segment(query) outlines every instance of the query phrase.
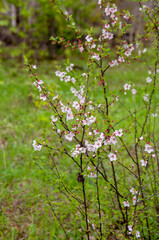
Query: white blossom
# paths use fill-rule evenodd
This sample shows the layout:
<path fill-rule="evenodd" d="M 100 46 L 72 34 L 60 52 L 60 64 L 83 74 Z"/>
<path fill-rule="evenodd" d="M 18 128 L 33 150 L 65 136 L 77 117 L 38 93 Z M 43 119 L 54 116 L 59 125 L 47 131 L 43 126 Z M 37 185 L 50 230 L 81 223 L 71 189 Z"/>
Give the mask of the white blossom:
<path fill-rule="evenodd" d="M 150 77 L 147 77 L 146 80 L 146 82 L 150 83 L 152 80 Z"/>
<path fill-rule="evenodd" d="M 105 30 L 106 29 L 110 28 L 110 26 L 107 22 L 104 26 Z"/>
<path fill-rule="evenodd" d="M 40 85 L 36 83 L 38 82 L 37 81 L 33 83 L 38 89 L 40 93 L 42 89 Z"/>
<path fill-rule="evenodd" d="M 118 63 L 126 62 L 125 61 L 124 57 L 120 57 L 119 55 L 118 61 L 117 59 Z"/>
<path fill-rule="evenodd" d="M 133 195 L 137 194 L 136 193 L 135 189 L 133 188 L 131 188 L 130 191 L 132 194 Z"/>
<path fill-rule="evenodd" d="M 128 201 L 124 201 L 124 203 L 123 201 L 124 207 L 130 207 L 130 205 Z"/>
<path fill-rule="evenodd" d="M 125 90 L 130 90 L 131 86 L 131 84 L 125 84 L 124 87 Z"/>
<path fill-rule="evenodd" d="M 32 67 L 33 69 L 37 69 L 36 65 L 33 65 Z"/>
<path fill-rule="evenodd" d="M 78 48 L 81 53 L 84 51 L 84 47 L 81 45 L 80 44 Z"/>
<path fill-rule="evenodd" d="M 37 144 L 35 140 L 33 140 L 33 144 L 32 145 L 35 151 L 40 151 L 42 147 L 42 145 L 41 144 Z"/>
<path fill-rule="evenodd" d="M 135 234 L 137 238 L 140 238 L 140 232 L 138 231 L 137 230 Z"/>
<path fill-rule="evenodd" d="M 130 226 L 129 224 L 128 229 L 131 233 L 133 229 L 131 224 Z"/>
<path fill-rule="evenodd" d="M 65 135 L 65 139 L 69 141 L 73 141 L 72 140 L 75 135 L 73 132 L 68 133 L 70 134 Z"/>
<path fill-rule="evenodd" d="M 80 109 L 80 104 L 76 101 L 74 101 L 72 105 L 78 112 Z"/>
<path fill-rule="evenodd" d="M 73 115 L 72 111 L 69 111 L 66 116 L 66 121 L 72 120 L 74 118 Z"/>
<path fill-rule="evenodd" d="M 100 60 L 100 56 L 98 54 L 94 53 L 93 52 L 92 58 L 97 59 L 95 60 Z"/>
<path fill-rule="evenodd" d="M 137 201 L 137 199 L 135 195 L 133 198 L 133 205 L 136 205 Z"/>
<path fill-rule="evenodd" d="M 135 89 L 130 90 L 133 92 L 131 93 L 135 95 L 136 93 L 137 95 L 137 90 Z"/>
<path fill-rule="evenodd" d="M 147 161 L 146 161 L 142 159 L 139 161 L 141 162 L 141 166 L 142 166 L 146 167 L 147 165 Z"/>
<path fill-rule="evenodd" d="M 123 136 L 123 134 L 122 129 L 118 129 L 120 130 L 115 130 L 114 135 L 119 137 Z"/>
<path fill-rule="evenodd" d="M 47 95 L 41 94 L 40 95 L 40 99 L 44 101 L 47 99 L 46 96 Z"/>
<path fill-rule="evenodd" d="M 113 153 L 109 153 L 108 156 L 111 162 L 112 161 L 116 161 L 117 159 L 116 155 Z"/>
<path fill-rule="evenodd" d="M 58 118 L 53 116 L 52 114 L 51 116 L 52 122 L 55 123 L 58 119 Z"/>
<path fill-rule="evenodd" d="M 57 95 L 51 99 L 53 100 L 53 101 L 58 98 L 59 98 L 59 95 Z"/>
<path fill-rule="evenodd" d="M 118 61 L 116 59 L 114 60 L 113 60 L 110 62 L 109 63 L 110 66 L 112 67 L 116 65 L 118 65 Z"/>
<path fill-rule="evenodd" d="M 93 38 L 91 36 L 87 35 L 85 39 L 86 39 L 87 42 L 92 42 L 93 40 Z"/>
<path fill-rule="evenodd" d="M 153 147 L 148 144 L 145 144 L 145 151 L 149 153 L 150 153 L 154 151 L 152 148 Z"/>
<path fill-rule="evenodd" d="M 150 94 L 145 94 L 143 97 L 143 98 L 145 101 L 149 101 L 148 97 L 149 95 Z"/>
<path fill-rule="evenodd" d="M 147 50 L 145 47 L 142 52 L 145 53 Z"/>

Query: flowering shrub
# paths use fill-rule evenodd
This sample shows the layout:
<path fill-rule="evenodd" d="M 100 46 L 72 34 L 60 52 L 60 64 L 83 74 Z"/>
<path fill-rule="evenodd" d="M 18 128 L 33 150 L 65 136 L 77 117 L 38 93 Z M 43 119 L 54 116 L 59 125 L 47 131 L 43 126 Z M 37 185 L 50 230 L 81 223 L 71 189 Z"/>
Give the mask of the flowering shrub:
<path fill-rule="evenodd" d="M 52 133 L 48 136 L 32 142 L 35 151 L 41 151 L 44 147 L 48 149 L 53 160 L 52 170 L 53 180 L 60 192 L 65 194 L 67 206 L 73 211 L 67 218 L 67 222 L 61 220 L 63 216 L 58 215 L 51 201 L 51 196 L 47 196 L 49 204 L 67 239 L 134 239 L 138 238 L 145 239 L 157 239 L 157 214 L 159 213 L 158 196 L 157 192 L 158 186 L 157 174 L 159 173 L 159 166 L 156 118 L 158 110 L 157 98 L 158 80 L 158 41 L 159 23 L 156 18 L 155 10 L 139 2 L 139 7 L 148 22 L 144 35 L 139 37 L 135 42 L 129 43 L 121 38 L 119 44 L 113 49 L 110 44 L 115 35 L 122 36 L 130 25 L 132 17 L 128 11 L 119 12 L 116 5 L 110 2 L 99 0 L 98 5 L 102 18 L 102 26 L 100 35 L 96 34 L 92 27 L 86 36 L 82 36 L 68 12 L 62 9 L 60 2 L 51 1 L 66 19 L 69 28 L 73 31 L 76 38 L 74 42 L 66 41 L 61 37 L 51 38 L 54 43 L 63 44 L 84 55 L 85 66 L 86 72 L 79 73 L 73 64 L 68 64 L 66 68 L 59 67 L 55 74 L 63 84 L 63 88 L 69 85 L 70 95 L 68 100 L 52 91 L 48 91 L 43 81 L 38 78 L 35 65 L 31 66 L 25 61 L 30 75 L 34 80 L 34 84 L 40 93 L 40 100 L 46 101 L 51 111 L 50 118 Z M 154 38 L 152 47 L 155 51 L 155 56 L 142 89 L 137 87 L 134 82 L 127 82 L 123 85 L 119 82 L 117 88 L 114 89 L 112 80 L 107 78 L 107 73 L 118 66 L 128 64 L 132 61 L 139 60 L 142 50 L 142 40 L 152 33 Z M 76 226 L 78 234 L 73 233 L 72 220 Z M 66 171 L 65 177 L 62 171 Z M 126 116 L 121 113 L 127 112 Z M 131 98 L 131 102 L 126 100 Z M 49 169 L 50 165 L 46 163 Z"/>

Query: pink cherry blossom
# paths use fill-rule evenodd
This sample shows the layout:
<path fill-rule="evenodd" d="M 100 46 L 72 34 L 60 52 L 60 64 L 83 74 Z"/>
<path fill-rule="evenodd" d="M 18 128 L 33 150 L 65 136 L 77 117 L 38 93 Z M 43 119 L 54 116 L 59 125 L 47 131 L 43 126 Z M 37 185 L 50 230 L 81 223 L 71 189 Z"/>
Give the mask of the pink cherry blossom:
<path fill-rule="evenodd" d="M 145 47 L 142 52 L 145 53 L 147 50 Z"/>
<path fill-rule="evenodd" d="M 71 80 L 71 82 L 75 84 L 76 81 L 74 77 L 72 77 Z"/>
<path fill-rule="evenodd" d="M 60 81 L 63 81 L 65 76 L 67 73 L 65 72 L 56 71 L 55 74 L 56 76 L 60 77 Z"/>
<path fill-rule="evenodd" d="M 85 73 L 82 73 L 82 77 L 83 76 L 87 78 L 89 76 Z"/>
<path fill-rule="evenodd" d="M 91 36 L 87 35 L 85 39 L 86 39 L 86 41 L 90 43 L 91 41 L 92 43 L 93 39 Z"/>
<path fill-rule="evenodd" d="M 145 101 L 149 101 L 148 97 L 149 95 L 150 94 L 145 94 L 143 97 L 143 98 Z"/>
<path fill-rule="evenodd" d="M 47 95 L 41 94 L 40 95 L 40 99 L 44 101 L 47 99 L 46 96 Z"/>
<path fill-rule="evenodd" d="M 137 230 L 135 234 L 137 238 L 140 238 L 140 232 L 138 231 Z"/>
<path fill-rule="evenodd" d="M 129 20 L 130 18 L 130 14 L 126 13 L 123 17 L 124 19 Z"/>
<path fill-rule="evenodd" d="M 124 201 L 124 203 L 123 201 L 124 207 L 130 207 L 130 205 L 128 201 Z"/>
<path fill-rule="evenodd" d="M 106 29 L 110 28 L 110 26 L 107 22 L 104 26 L 105 30 Z"/>
<path fill-rule="evenodd" d="M 74 118 L 73 115 L 72 111 L 70 111 L 72 110 L 68 111 L 66 117 L 66 121 L 72 120 Z"/>
<path fill-rule="evenodd" d="M 89 173 L 87 176 L 89 178 L 96 178 L 97 176 L 91 169 L 88 165 L 87 169 Z"/>
<path fill-rule="evenodd" d="M 89 118 L 85 118 L 87 119 L 82 120 L 82 124 L 84 125 L 88 125 L 88 126 L 94 122 L 95 122 L 96 118 L 92 116 Z"/>
<path fill-rule="evenodd" d="M 90 46 L 89 44 L 89 48 L 92 49 L 96 48 L 96 44 L 92 42 Z"/>
<path fill-rule="evenodd" d="M 37 81 L 37 85 L 38 83 L 40 85 L 44 83 L 42 80 L 37 79 L 36 83 Z"/>
<path fill-rule="evenodd" d="M 117 159 L 116 155 L 113 153 L 109 153 L 108 156 L 111 162 L 112 161 L 116 161 Z"/>
<path fill-rule="evenodd" d="M 69 72 L 73 70 L 74 64 L 70 64 L 70 66 L 66 67 L 66 71 Z"/>
<path fill-rule="evenodd" d="M 96 150 L 102 146 L 102 141 L 101 140 L 97 140 L 96 142 L 95 140 L 94 147 Z"/>
<path fill-rule="evenodd" d="M 42 147 L 42 145 L 35 142 L 37 141 L 33 140 L 33 144 L 32 145 L 35 151 L 40 151 Z"/>
<path fill-rule="evenodd" d="M 125 84 L 124 87 L 125 90 L 130 90 L 131 86 L 131 84 Z"/>
<path fill-rule="evenodd" d="M 103 133 L 100 134 L 100 139 L 103 141 L 105 138 L 105 134 Z"/>
<path fill-rule="evenodd" d="M 79 45 L 78 48 L 81 53 L 83 53 L 84 49 L 85 48 L 81 45 Z"/>
<path fill-rule="evenodd" d="M 69 82 L 71 79 L 71 77 L 70 76 L 66 76 L 63 78 L 65 82 Z"/>
<path fill-rule="evenodd" d="M 38 89 L 40 93 L 42 89 L 40 85 L 36 83 L 38 82 L 37 81 L 33 83 Z"/>
<path fill-rule="evenodd" d="M 141 162 L 141 166 L 145 166 L 146 168 L 147 165 L 147 161 L 146 161 L 142 159 L 139 161 Z"/>
<path fill-rule="evenodd" d="M 152 80 L 150 77 L 147 77 L 146 80 L 146 82 L 150 83 Z"/>
<path fill-rule="evenodd" d="M 131 224 L 130 226 L 129 224 L 128 229 L 131 233 L 133 229 Z"/>
<path fill-rule="evenodd" d="M 105 11 L 105 15 L 108 16 L 110 15 L 110 8 L 111 7 L 107 6 L 104 11 Z"/>
<path fill-rule="evenodd" d="M 101 5 L 102 4 L 102 0 L 98 0 L 98 4 Z"/>
<path fill-rule="evenodd" d="M 124 57 L 120 57 L 119 55 L 118 61 L 117 59 L 118 63 L 126 62 L 125 61 Z"/>
<path fill-rule="evenodd" d="M 131 51 L 130 50 L 126 50 L 125 53 L 126 56 L 130 56 L 131 55 Z"/>
<path fill-rule="evenodd" d="M 33 65 L 32 67 L 33 69 L 37 69 L 36 65 Z"/>
<path fill-rule="evenodd" d="M 124 46 L 126 49 L 125 54 L 126 56 L 130 56 L 132 52 L 134 49 L 133 44 L 127 45 L 126 43 Z"/>
<path fill-rule="evenodd" d="M 135 189 L 133 188 L 131 188 L 130 191 L 132 194 L 133 195 L 137 194 L 136 193 Z"/>
<path fill-rule="evenodd" d="M 86 139 L 85 143 L 85 147 L 86 146 L 88 151 L 93 152 L 97 151 L 96 150 L 96 149 L 92 143 L 89 143 Z"/>
<path fill-rule="evenodd" d="M 95 60 L 100 60 L 100 56 L 98 54 L 94 53 L 93 52 L 92 58 L 97 59 Z"/>
<path fill-rule="evenodd" d="M 72 132 L 68 133 L 70 134 L 65 135 L 65 139 L 69 141 L 72 141 L 74 136 L 76 135 Z"/>
<path fill-rule="evenodd" d="M 123 134 L 122 129 L 118 129 L 120 130 L 115 130 L 114 135 L 119 137 L 123 136 Z"/>
<path fill-rule="evenodd" d="M 114 144 L 112 145 L 116 145 L 117 141 L 115 137 L 116 136 L 111 136 L 109 139 L 109 145 Z"/>
<path fill-rule="evenodd" d="M 102 38 L 105 39 L 109 39 L 109 40 L 113 39 L 113 33 L 109 32 L 111 31 L 106 31 L 105 27 L 103 30 L 102 28 Z"/>
<path fill-rule="evenodd" d="M 133 205 L 136 205 L 137 201 L 137 199 L 135 195 L 133 198 Z"/>
<path fill-rule="evenodd" d="M 145 151 L 149 153 L 153 152 L 154 151 L 152 147 L 153 146 L 148 145 L 150 144 L 145 144 Z"/>
<path fill-rule="evenodd" d="M 51 99 L 53 100 L 53 101 L 58 98 L 59 98 L 59 95 L 57 95 Z"/>
<path fill-rule="evenodd" d="M 137 90 L 135 89 L 130 90 L 133 92 L 131 93 L 135 95 L 136 93 L 137 95 Z"/>
<path fill-rule="evenodd" d="M 74 101 L 72 105 L 78 112 L 80 109 L 80 104 L 76 101 Z"/>
<path fill-rule="evenodd" d="M 53 116 L 52 114 L 51 116 L 52 122 L 55 123 L 58 119 L 58 118 Z"/>
<path fill-rule="evenodd" d="M 112 67 L 116 65 L 118 65 L 118 61 L 116 59 L 114 60 L 113 60 L 110 62 L 109 63 L 110 66 Z"/>

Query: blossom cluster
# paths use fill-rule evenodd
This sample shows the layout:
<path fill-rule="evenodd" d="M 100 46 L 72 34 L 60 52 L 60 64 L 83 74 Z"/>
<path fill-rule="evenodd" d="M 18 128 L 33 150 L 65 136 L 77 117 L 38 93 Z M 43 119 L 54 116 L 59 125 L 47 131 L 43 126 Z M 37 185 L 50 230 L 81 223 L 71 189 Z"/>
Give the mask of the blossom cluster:
<path fill-rule="evenodd" d="M 55 72 L 56 76 L 58 76 L 60 79 L 60 81 L 70 82 L 75 83 L 75 78 L 70 76 L 70 75 L 67 74 L 73 70 L 73 66 L 75 65 L 71 64 L 70 66 L 66 67 L 66 72 L 57 71 Z"/>

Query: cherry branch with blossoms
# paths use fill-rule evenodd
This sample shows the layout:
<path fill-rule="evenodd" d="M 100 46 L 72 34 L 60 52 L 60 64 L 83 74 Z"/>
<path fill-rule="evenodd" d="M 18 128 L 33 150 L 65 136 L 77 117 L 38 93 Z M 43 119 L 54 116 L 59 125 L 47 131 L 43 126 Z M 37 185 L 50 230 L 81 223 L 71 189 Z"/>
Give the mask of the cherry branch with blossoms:
<path fill-rule="evenodd" d="M 102 16 L 102 27 L 100 33 L 96 34 L 92 27 L 85 36 L 81 34 L 73 19 L 58 1 L 53 0 L 50 4 L 54 3 L 59 12 L 65 17 L 69 29 L 74 33 L 75 41 L 66 41 L 63 37 L 50 38 L 54 42 L 71 48 L 84 56 L 84 61 L 86 72 L 76 72 L 74 64 L 70 64 L 63 71 L 63 67 L 59 67 L 55 74 L 65 89 L 68 85 L 70 89 L 70 98 L 66 100 L 53 92 L 49 92 L 43 81 L 38 78 L 35 65 L 30 65 L 26 59 L 26 64 L 30 77 L 34 80 L 34 84 L 40 93 L 40 100 L 46 103 L 51 113 L 51 122 L 50 126 L 53 132 L 49 133 L 49 140 L 33 140 L 33 147 L 35 151 L 39 151 L 44 147 L 50 151 L 50 156 L 57 155 L 57 160 L 54 160 L 53 171 L 48 167 L 56 180 L 60 190 L 69 200 L 69 204 L 75 205 L 78 218 L 78 228 L 81 232 L 80 238 L 90 240 L 93 236 L 97 239 L 109 239 L 108 231 L 111 226 L 114 236 L 119 231 L 124 239 L 145 237 L 150 240 L 154 239 L 154 232 L 150 225 L 155 224 L 149 216 L 153 204 L 155 214 L 158 215 L 158 200 L 156 192 L 158 188 L 157 168 L 159 173 L 158 143 L 155 138 L 156 127 L 155 122 L 158 106 L 155 101 L 156 92 L 158 88 L 158 56 L 159 44 L 158 40 L 159 24 L 154 16 L 156 10 L 151 11 L 139 1 L 140 11 L 147 16 L 150 25 L 143 35 L 137 38 L 135 42 L 129 43 L 120 37 L 120 41 L 113 50 L 111 46 L 115 34 L 123 35 L 131 25 L 132 17 L 128 11 L 120 12 L 115 4 L 110 1 L 98 1 L 99 10 Z M 112 69 L 140 59 L 143 39 L 149 34 L 155 32 L 154 48 L 156 52 L 154 63 L 151 67 L 152 71 L 148 70 L 148 75 L 142 90 L 132 82 L 126 82 L 123 86 L 119 81 L 117 90 L 113 89 L 112 81 L 108 78 L 108 74 Z M 64 227 L 47 197 L 49 204 L 65 235 L 66 239 L 73 239 L 68 226 Z M 127 96 L 134 98 L 127 107 Z M 113 221 L 108 225 L 108 215 Z M 65 167 L 66 175 L 64 178 L 62 172 Z M 70 186 L 71 179 L 75 180 L 74 184 Z M 140 99 L 137 107 L 137 99 L 139 95 Z M 116 117 L 120 111 L 121 118 Z M 97 91 L 99 91 L 100 98 L 98 99 Z M 71 178 L 66 176 L 71 172 Z M 150 199 L 154 200 L 149 204 Z M 155 113 L 152 112 L 155 107 Z"/>

